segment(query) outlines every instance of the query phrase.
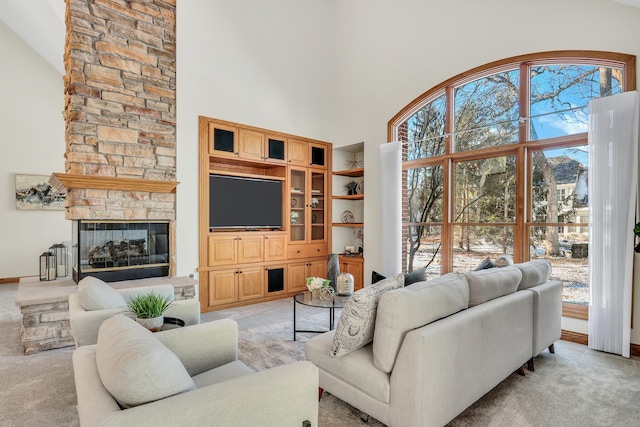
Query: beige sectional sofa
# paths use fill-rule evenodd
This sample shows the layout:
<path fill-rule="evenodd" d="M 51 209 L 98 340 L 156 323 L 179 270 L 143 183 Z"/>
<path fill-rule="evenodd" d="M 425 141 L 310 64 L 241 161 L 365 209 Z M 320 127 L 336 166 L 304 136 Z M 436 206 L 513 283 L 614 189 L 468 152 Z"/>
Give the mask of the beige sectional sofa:
<path fill-rule="evenodd" d="M 332 356 L 337 334 L 350 334 L 351 327 L 339 323 L 337 329 L 313 338 L 305 345 L 306 357 L 319 368 L 321 388 L 390 426 L 443 426 L 515 371 L 519 370 L 534 357 L 560 337 L 561 282 L 549 280 L 551 269 L 547 261 L 539 260 L 502 268 L 496 268 L 463 274 L 450 273 L 435 279 L 384 292 L 379 298 L 376 313 L 373 342 L 338 357 Z"/>

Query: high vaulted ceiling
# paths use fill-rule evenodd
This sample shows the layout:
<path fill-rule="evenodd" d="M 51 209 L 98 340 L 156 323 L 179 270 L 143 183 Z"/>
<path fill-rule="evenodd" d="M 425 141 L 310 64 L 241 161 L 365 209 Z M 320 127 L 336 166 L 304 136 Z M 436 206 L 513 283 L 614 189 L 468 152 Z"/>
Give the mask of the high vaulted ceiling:
<path fill-rule="evenodd" d="M 64 75 L 63 57 L 65 33 L 64 15 L 65 5 L 65 0 L 3 0 L 0 9 L 0 20 L 17 34 L 59 72 Z M 616 2 L 640 8 L 640 0 L 611 0 Z"/>

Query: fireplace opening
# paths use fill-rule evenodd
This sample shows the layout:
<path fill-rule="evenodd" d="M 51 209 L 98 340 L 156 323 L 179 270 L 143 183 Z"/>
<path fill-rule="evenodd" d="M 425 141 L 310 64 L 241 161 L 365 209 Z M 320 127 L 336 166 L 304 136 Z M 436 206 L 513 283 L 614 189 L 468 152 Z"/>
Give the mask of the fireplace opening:
<path fill-rule="evenodd" d="M 72 242 L 73 258 L 73 278 L 76 283 L 86 276 L 93 276 L 108 282 L 126 280 L 168 276 L 170 259 L 169 221 L 152 222 L 144 221 L 109 221 L 75 220 L 72 228 L 73 238 Z"/>

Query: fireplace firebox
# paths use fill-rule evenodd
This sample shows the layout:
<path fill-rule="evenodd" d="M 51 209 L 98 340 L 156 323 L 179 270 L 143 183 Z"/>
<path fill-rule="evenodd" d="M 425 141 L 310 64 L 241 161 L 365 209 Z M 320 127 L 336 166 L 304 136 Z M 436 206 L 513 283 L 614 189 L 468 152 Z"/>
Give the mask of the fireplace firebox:
<path fill-rule="evenodd" d="M 73 278 L 76 283 L 86 276 L 93 276 L 108 282 L 155 277 L 168 276 L 170 263 L 169 222 L 165 221 L 158 222 L 138 221 L 109 221 L 75 220 L 72 227 L 73 239 L 72 243 L 73 251 Z"/>

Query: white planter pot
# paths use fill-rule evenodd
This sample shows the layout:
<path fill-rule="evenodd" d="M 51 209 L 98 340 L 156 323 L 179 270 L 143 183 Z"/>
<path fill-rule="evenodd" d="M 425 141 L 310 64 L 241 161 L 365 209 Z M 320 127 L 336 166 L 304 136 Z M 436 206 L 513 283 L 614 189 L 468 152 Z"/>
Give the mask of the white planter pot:
<path fill-rule="evenodd" d="M 164 322 L 164 316 L 160 316 L 155 318 L 136 318 L 136 321 L 146 328 L 153 332 L 157 332 L 161 330 Z"/>

